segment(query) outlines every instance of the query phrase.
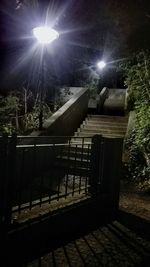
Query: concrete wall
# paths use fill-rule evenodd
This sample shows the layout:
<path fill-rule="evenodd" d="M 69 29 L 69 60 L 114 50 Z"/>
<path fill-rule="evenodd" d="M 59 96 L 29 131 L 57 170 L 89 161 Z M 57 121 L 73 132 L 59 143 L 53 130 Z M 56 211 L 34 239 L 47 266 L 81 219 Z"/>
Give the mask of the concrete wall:
<path fill-rule="evenodd" d="M 109 91 L 107 87 L 104 87 L 98 96 L 97 102 L 97 106 L 98 112 L 99 113 L 103 107 L 104 102 L 108 96 L 108 93 Z"/>
<path fill-rule="evenodd" d="M 96 95 L 96 98 L 94 99 L 90 98 L 92 99 L 89 99 L 88 108 L 88 112 L 92 114 L 96 114 L 101 112 L 103 107 L 103 105 L 108 95 L 109 89 L 106 87 L 104 87 L 100 93 Z"/>
<path fill-rule="evenodd" d="M 88 90 L 84 88 L 80 88 L 80 89 L 77 94 L 76 94 L 56 112 L 48 119 L 44 122 L 43 127 L 43 131 L 35 131 L 30 134 L 30 136 L 39 136 L 44 135 L 59 136 L 63 136 L 72 135 L 74 132 L 80 125 L 83 120 L 87 114 L 88 106 L 88 102 L 89 98 L 88 94 Z"/>
<path fill-rule="evenodd" d="M 124 115 L 125 111 L 125 101 L 126 89 L 113 88 L 109 88 L 109 91 L 108 96 L 104 103 L 103 108 L 104 114 L 123 115 Z"/>

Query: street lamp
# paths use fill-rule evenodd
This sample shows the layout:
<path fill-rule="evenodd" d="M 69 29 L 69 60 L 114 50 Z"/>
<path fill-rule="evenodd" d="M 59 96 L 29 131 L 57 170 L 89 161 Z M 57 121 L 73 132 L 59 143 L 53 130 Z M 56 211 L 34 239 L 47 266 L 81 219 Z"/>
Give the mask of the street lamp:
<path fill-rule="evenodd" d="M 101 79 L 100 77 L 99 82 L 98 89 L 102 90 L 101 89 L 103 88 L 101 88 L 103 85 L 104 76 L 103 78 L 104 73 L 103 75 L 103 70 L 106 66 L 107 65 L 105 61 L 101 60 L 102 61 L 98 61 L 97 66 L 100 71 L 100 73 Z"/>
<path fill-rule="evenodd" d="M 49 27 L 45 26 L 41 26 L 33 29 L 33 34 L 35 38 L 36 38 L 38 43 L 44 48 L 44 46 L 49 44 L 53 42 L 55 39 L 59 38 L 59 33 L 55 30 Z M 40 96 L 40 105 L 39 122 L 39 130 L 42 130 L 43 122 L 43 93 L 41 89 Z M 42 66 L 42 83 L 44 83 L 43 78 L 44 73 L 44 68 L 43 63 L 44 65 L 44 61 L 43 59 Z M 42 85 L 43 87 L 45 86 L 43 85 Z"/>
<path fill-rule="evenodd" d="M 99 61 L 97 64 L 98 68 L 101 70 L 105 68 L 106 66 L 106 62 L 102 60 L 103 61 Z"/>
<path fill-rule="evenodd" d="M 37 27 L 33 29 L 33 34 L 36 38 L 38 42 L 44 45 L 45 44 L 49 44 L 53 42 L 53 41 L 59 37 L 59 33 L 55 30 L 49 27 L 43 26 L 39 26 L 41 27 Z"/>

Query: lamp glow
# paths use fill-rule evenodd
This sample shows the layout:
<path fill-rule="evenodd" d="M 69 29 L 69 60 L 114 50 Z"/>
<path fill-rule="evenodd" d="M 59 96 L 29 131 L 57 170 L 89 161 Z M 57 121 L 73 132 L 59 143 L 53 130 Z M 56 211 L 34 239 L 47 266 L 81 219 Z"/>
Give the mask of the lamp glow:
<path fill-rule="evenodd" d="M 99 61 L 97 64 L 98 68 L 101 69 L 105 68 L 106 64 L 107 63 L 103 61 Z"/>
<path fill-rule="evenodd" d="M 43 26 L 44 27 L 40 26 L 42 27 L 37 27 L 33 29 L 33 34 L 36 38 L 39 43 L 44 44 L 48 44 L 52 42 L 59 37 L 59 33 L 55 30 L 49 27 Z"/>

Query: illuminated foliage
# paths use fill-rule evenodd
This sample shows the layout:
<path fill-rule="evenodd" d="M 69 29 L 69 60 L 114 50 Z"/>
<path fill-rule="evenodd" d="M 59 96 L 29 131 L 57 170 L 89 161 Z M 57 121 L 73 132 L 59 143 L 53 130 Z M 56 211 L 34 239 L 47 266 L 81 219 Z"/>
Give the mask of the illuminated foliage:
<path fill-rule="evenodd" d="M 139 179 L 143 179 L 150 180 L 150 54 L 147 50 L 146 52 L 142 51 L 122 66 L 124 70 L 125 76 L 125 84 L 128 89 L 128 107 L 129 111 L 134 110 L 136 115 L 135 126 L 131 134 L 126 141 L 126 145 L 130 153 L 130 170 L 134 178 Z"/>

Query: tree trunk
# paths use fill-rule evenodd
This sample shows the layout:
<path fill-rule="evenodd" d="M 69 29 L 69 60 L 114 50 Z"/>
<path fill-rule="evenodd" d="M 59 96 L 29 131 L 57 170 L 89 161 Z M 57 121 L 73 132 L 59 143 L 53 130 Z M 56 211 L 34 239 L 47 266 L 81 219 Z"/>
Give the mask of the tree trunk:
<path fill-rule="evenodd" d="M 15 118 L 16 122 L 16 130 L 19 130 L 19 126 L 18 113 L 18 107 L 16 105 L 16 114 Z"/>

